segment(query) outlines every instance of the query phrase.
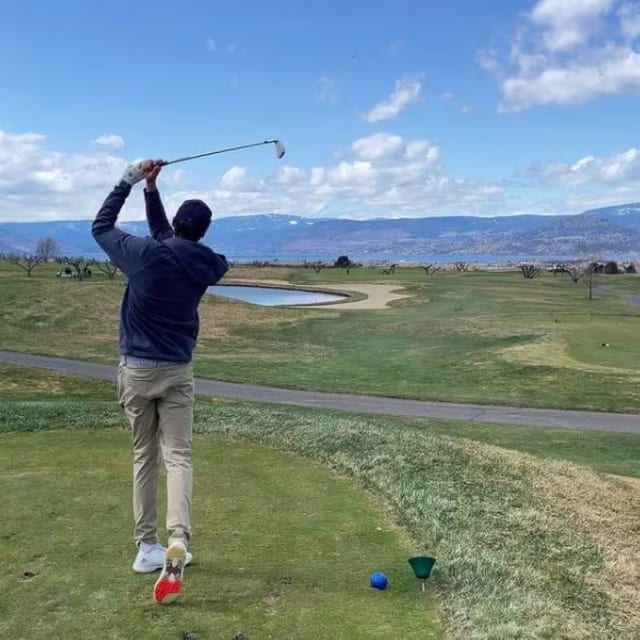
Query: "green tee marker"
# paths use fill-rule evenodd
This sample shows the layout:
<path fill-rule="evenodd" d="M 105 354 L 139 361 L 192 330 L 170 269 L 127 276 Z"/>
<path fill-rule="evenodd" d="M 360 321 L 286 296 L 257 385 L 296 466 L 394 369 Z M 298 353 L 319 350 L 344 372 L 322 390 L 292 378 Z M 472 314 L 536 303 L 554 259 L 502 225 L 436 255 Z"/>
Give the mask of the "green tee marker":
<path fill-rule="evenodd" d="M 412 568 L 416 577 L 422 581 L 422 590 L 426 591 L 426 580 L 430 577 L 434 564 L 435 566 L 436 558 L 425 556 L 417 556 L 409 559 L 408 561 Z"/>

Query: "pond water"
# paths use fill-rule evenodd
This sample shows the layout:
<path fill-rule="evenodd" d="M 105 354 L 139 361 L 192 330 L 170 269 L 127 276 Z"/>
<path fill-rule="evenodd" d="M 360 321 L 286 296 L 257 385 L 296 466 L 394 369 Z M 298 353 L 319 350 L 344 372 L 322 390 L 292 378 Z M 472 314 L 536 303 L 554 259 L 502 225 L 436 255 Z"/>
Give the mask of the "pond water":
<path fill-rule="evenodd" d="M 214 295 L 240 300 L 250 303 L 265 306 L 294 305 L 305 305 L 332 302 L 343 300 L 346 296 L 335 294 L 330 294 L 319 292 L 266 287 L 262 287 L 238 285 L 215 285 L 207 290 Z"/>

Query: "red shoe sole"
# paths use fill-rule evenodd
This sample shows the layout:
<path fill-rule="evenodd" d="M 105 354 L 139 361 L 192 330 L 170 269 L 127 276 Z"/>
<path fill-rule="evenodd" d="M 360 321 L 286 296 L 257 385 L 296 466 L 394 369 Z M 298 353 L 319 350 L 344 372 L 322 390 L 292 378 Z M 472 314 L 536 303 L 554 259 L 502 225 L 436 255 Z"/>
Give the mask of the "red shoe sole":
<path fill-rule="evenodd" d="M 186 549 L 182 544 L 172 545 L 167 549 L 165 563 L 160 576 L 154 585 L 153 594 L 154 601 L 159 604 L 170 604 L 179 596 L 182 590 L 184 569 L 186 558 Z"/>
<path fill-rule="evenodd" d="M 182 581 L 178 580 L 172 580 L 162 577 L 155 583 L 153 594 L 154 601 L 159 604 L 170 604 L 180 595 L 182 588 Z"/>

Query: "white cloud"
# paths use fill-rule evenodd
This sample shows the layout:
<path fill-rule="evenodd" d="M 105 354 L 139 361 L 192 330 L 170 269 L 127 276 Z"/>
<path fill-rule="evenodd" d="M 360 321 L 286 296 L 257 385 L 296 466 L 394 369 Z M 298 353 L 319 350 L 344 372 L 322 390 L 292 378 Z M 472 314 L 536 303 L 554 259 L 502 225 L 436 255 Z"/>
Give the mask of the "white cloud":
<path fill-rule="evenodd" d="M 119 135 L 111 133 L 107 134 L 104 134 L 93 140 L 91 144 L 95 145 L 99 145 L 112 148 L 117 149 L 121 148 L 125 146 L 125 140 Z"/>
<path fill-rule="evenodd" d="M 622 32 L 625 37 L 632 40 L 640 37 L 640 2 L 636 0 L 633 2 L 624 2 L 620 7 L 618 13 L 621 25 Z"/>
<path fill-rule="evenodd" d="M 532 21 L 544 29 L 543 35 L 546 46 L 551 50 L 567 50 L 585 43 L 593 33 L 603 15 L 609 12 L 614 4 L 614 0 L 540 0 L 534 7 L 530 15 Z"/>
<path fill-rule="evenodd" d="M 358 158 L 366 161 L 396 157 L 406 148 L 406 144 L 402 137 L 396 135 L 384 133 L 378 133 L 367 137 L 356 140 L 352 145 L 352 149 Z"/>
<path fill-rule="evenodd" d="M 242 192 L 255 191 L 260 189 L 260 185 L 259 181 L 249 178 L 246 167 L 234 166 L 225 172 L 220 181 L 220 189 L 227 191 L 235 191 Z"/>
<path fill-rule="evenodd" d="M 215 40 L 211 37 L 210 37 L 206 39 L 206 44 L 208 51 L 212 52 L 216 52 L 217 48 L 217 44 Z"/>
<path fill-rule="evenodd" d="M 607 156 L 588 155 L 570 162 L 535 165 L 528 168 L 524 173 L 530 189 L 537 194 L 534 204 L 538 211 L 556 213 L 560 212 L 577 213 L 596 207 L 640 201 L 640 149 L 632 147 L 625 151 Z"/>
<path fill-rule="evenodd" d="M 516 211 L 577 213 L 582 205 L 640 200 L 640 149 L 635 147 L 607 156 L 588 154 L 563 162 L 529 167 L 518 180 L 493 182 L 458 178 L 444 169 L 440 148 L 424 138 L 407 138 L 391 132 L 380 132 L 355 140 L 343 150 L 340 156 L 327 164 L 307 167 L 279 164 L 271 175 L 256 175 L 245 166 L 232 166 L 212 184 L 193 184 L 187 189 L 181 171 L 162 173 L 160 179 L 162 193 L 169 215 L 184 199 L 198 197 L 207 201 L 218 216 L 274 212 L 293 213 L 310 216 L 338 216 L 364 219 L 377 216 L 396 217 L 415 217 L 442 214 L 500 215 Z M 48 149 L 44 135 L 32 132 L 13 134 L 0 131 L 0 221 L 92 218 L 108 193 L 121 176 L 128 161 L 104 151 L 66 154 Z M 121 219 L 130 220 L 143 218 L 143 202 L 139 187 L 128 200 Z"/>
<path fill-rule="evenodd" d="M 371 110 L 361 116 L 367 122 L 376 122 L 395 118 L 411 104 L 417 102 L 420 96 L 422 88 L 422 83 L 419 77 L 413 77 L 402 79 L 397 81 L 394 89 L 390 96 L 376 104 Z"/>
<path fill-rule="evenodd" d="M 172 188 L 176 188 L 184 183 L 185 177 L 185 170 L 178 168 L 171 171 L 167 172 L 169 173 L 162 172 L 162 178 L 163 182 L 166 182 L 171 185 Z"/>
<path fill-rule="evenodd" d="M 598 157 L 591 155 L 580 158 L 571 163 L 557 163 L 531 167 L 527 171 L 528 175 L 546 185 L 558 185 L 566 187 L 578 187 L 582 186 L 611 188 L 612 186 L 625 187 L 629 189 L 640 188 L 640 149 L 632 147 L 626 151 L 609 156 L 602 156 Z"/>
<path fill-rule="evenodd" d="M 529 76 L 519 76 L 507 78 L 502 82 L 502 90 L 505 101 L 502 108 L 507 111 L 520 111 L 535 105 L 548 105 L 552 104 L 565 105 L 581 103 L 601 96 L 640 91 L 640 54 L 625 48 L 610 48 L 598 51 L 598 57 L 589 61 L 585 60 L 571 65 L 549 66 Z"/>
<path fill-rule="evenodd" d="M 445 175 L 441 165 L 439 149 L 424 139 L 410 140 L 391 133 L 379 133 L 353 141 L 349 154 L 332 166 L 318 166 L 307 169 L 284 165 L 270 179 L 252 180 L 245 168 L 234 167 L 225 174 L 216 187 L 202 196 L 217 211 L 227 215 L 262 212 L 293 212 L 305 215 L 338 215 L 361 218 L 377 215 L 394 216 L 418 216 L 439 213 L 467 212 L 488 213 L 503 205 L 504 191 L 500 185 L 456 179 Z M 181 197 L 189 197 L 185 194 L 174 194 L 176 206 Z"/>
<path fill-rule="evenodd" d="M 0 221 L 88 218 L 96 212 L 108 191 L 119 178 L 127 165 L 125 160 L 104 152 L 68 154 L 48 150 L 44 147 L 45 135 L 34 133 L 12 134 L 0 130 Z"/>
<path fill-rule="evenodd" d="M 297 184 L 301 182 L 305 179 L 305 172 L 299 168 L 288 165 L 285 165 L 279 169 L 276 174 L 275 179 L 276 184 L 289 186 Z"/>
<path fill-rule="evenodd" d="M 477 61 L 486 70 L 496 76 L 502 96 L 500 111 L 517 112 L 541 105 L 567 105 L 578 104 L 604 96 L 640 92 L 640 3 L 627 0 L 540 0 L 522 20 L 504 47 L 478 51 Z"/>
<path fill-rule="evenodd" d="M 335 104 L 338 98 L 337 90 L 334 82 L 332 78 L 324 76 L 317 79 L 317 83 L 319 88 L 319 100 L 324 103 Z"/>

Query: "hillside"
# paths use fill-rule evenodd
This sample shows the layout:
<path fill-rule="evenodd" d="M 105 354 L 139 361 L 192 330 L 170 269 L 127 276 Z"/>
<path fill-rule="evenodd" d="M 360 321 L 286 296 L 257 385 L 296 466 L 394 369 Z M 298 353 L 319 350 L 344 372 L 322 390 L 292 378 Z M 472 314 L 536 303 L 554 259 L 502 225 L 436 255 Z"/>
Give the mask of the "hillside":
<path fill-rule="evenodd" d="M 580 258 L 586 255 L 621 254 L 632 258 L 640 254 L 640 204 L 625 204 L 591 210 L 578 215 L 527 215 L 487 217 L 459 216 L 442 216 L 418 218 L 382 218 L 367 220 L 324 218 L 307 218 L 293 215 L 269 214 L 225 217 L 215 219 L 205 241 L 233 259 L 328 259 L 344 253 L 355 259 L 393 259 L 418 260 L 423 255 L 445 260 L 461 256 L 490 256 L 523 259 L 543 258 L 554 259 Z M 0 252 L 28 252 L 33 250 L 38 240 L 45 237 L 57 239 L 62 254 L 98 257 L 102 255 L 90 233 L 91 220 L 27 223 L 0 223 Z M 122 228 L 134 234 L 145 235 L 149 232 L 144 221 L 122 223 Z"/>

